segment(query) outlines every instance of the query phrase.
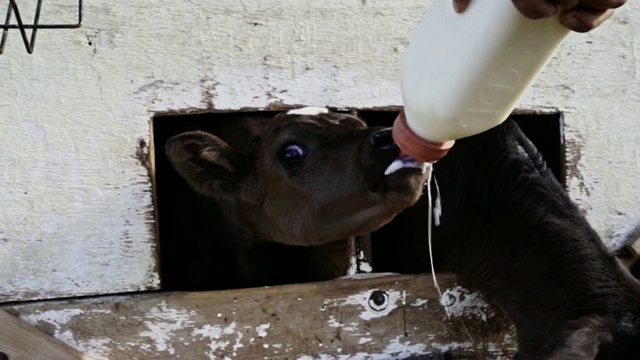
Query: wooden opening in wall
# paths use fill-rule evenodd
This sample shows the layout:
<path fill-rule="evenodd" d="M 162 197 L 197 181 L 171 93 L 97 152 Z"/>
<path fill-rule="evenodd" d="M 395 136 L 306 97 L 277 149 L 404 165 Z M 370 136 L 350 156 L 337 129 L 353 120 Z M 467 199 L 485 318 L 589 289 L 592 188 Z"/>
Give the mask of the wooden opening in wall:
<path fill-rule="evenodd" d="M 170 291 L 179 290 L 219 290 L 245 287 L 235 274 L 234 268 L 240 262 L 238 250 L 232 246 L 234 236 L 227 231 L 219 208 L 211 207 L 210 201 L 195 194 L 171 166 L 164 152 L 164 143 L 173 136 L 186 131 L 201 130 L 222 137 L 234 136 L 239 127 L 240 119 L 250 117 L 272 118 L 279 112 L 270 110 L 168 115 L 157 115 L 152 119 L 153 141 L 152 147 L 155 170 L 156 215 L 158 227 L 162 289 Z M 565 184 L 564 146 L 561 113 L 548 114 L 515 114 L 514 118 L 523 131 L 540 151 L 548 165 L 561 183 Z M 282 275 L 273 285 L 324 280 L 317 275 L 298 270 L 322 249 L 293 247 L 270 243 L 258 245 L 255 250 L 264 256 L 252 257 L 266 263 Z M 404 265 L 402 250 L 390 252 L 384 249 L 376 251 L 376 244 L 383 242 L 387 234 L 383 230 L 367 236 L 349 241 L 342 261 L 356 261 L 359 253 L 372 257 L 373 272 L 388 272 L 409 273 L 429 271 L 426 267 L 408 267 Z M 371 126 L 391 126 L 397 113 L 396 109 L 384 110 L 366 110 L 348 110 L 354 112 Z M 243 264 L 247 266 L 265 264 Z M 393 226 L 393 221 L 387 226 Z"/>

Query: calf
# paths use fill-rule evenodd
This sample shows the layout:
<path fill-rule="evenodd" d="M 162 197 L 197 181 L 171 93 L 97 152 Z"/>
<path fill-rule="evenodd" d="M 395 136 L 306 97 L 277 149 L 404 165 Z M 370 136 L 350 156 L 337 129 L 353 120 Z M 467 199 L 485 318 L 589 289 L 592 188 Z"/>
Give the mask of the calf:
<path fill-rule="evenodd" d="M 640 359 L 640 285 L 604 246 L 601 240 L 546 166 L 537 151 L 512 120 L 482 134 L 458 141 L 449 154 L 435 165 L 434 174 L 438 182 L 442 200 L 441 224 L 432 231 L 436 268 L 452 271 L 462 276 L 468 285 L 482 292 L 487 299 L 500 307 L 515 325 L 519 347 L 517 359 Z M 429 269 L 424 222 L 429 204 L 422 200 L 413 208 L 401 214 L 391 226 L 382 229 L 378 236 L 401 229 L 410 236 L 397 239 L 401 242 L 392 244 L 374 240 L 374 250 L 385 253 L 388 260 L 391 253 L 402 263 L 401 268 L 378 262 L 374 252 L 374 268 L 385 271 L 420 272 Z"/>
<path fill-rule="evenodd" d="M 245 127 L 249 135 L 239 141 L 225 140 L 205 132 L 187 132 L 170 139 L 166 146 L 167 156 L 180 175 L 200 194 L 206 197 L 207 207 L 224 216 L 235 247 L 233 254 L 245 285 L 279 282 L 281 272 L 299 272 L 305 265 L 307 270 L 323 269 L 317 280 L 343 275 L 347 264 L 333 259 L 345 248 L 343 238 L 379 229 L 406 208 L 392 224 L 374 233 L 374 268 L 378 271 L 422 272 L 429 269 L 425 222 L 429 205 L 420 195 L 425 178 L 421 165 L 407 159 L 398 160 L 398 149 L 393 143 L 388 129 L 368 128 L 356 116 L 306 110 L 281 114 L 269 121 L 248 122 Z M 535 149 L 512 121 L 506 121 L 503 125 L 482 134 L 459 141 L 449 154 L 435 166 L 443 207 L 441 226 L 434 228 L 435 265 L 440 269 L 456 272 L 502 309 L 515 325 L 519 344 L 518 359 L 579 359 L 640 358 L 640 286 L 605 248 L 597 235 L 548 170 Z M 288 264 L 287 269 L 273 273 L 274 263 L 283 263 L 281 251 L 293 254 L 306 248 L 299 246 L 311 246 L 313 263 Z M 402 260 L 400 268 L 379 262 L 376 253 L 385 252 L 387 259 L 395 253 Z M 394 243 L 375 240 L 385 232 L 397 232 L 399 227 L 405 236 L 394 236 Z M 264 254 L 264 246 L 278 244 L 270 254 Z"/>
<path fill-rule="evenodd" d="M 392 139 L 390 130 L 381 127 L 369 128 L 358 118 L 348 114 L 330 113 L 325 109 L 308 108 L 279 114 L 272 119 L 243 119 L 233 125 L 238 127 L 233 133 L 216 135 L 200 131 L 185 132 L 169 139 L 165 147 L 167 157 L 177 172 L 200 196 L 184 206 L 184 221 L 205 234 L 199 241 L 163 246 L 161 252 L 166 265 L 183 267 L 200 278 L 181 276 L 174 279 L 165 277 L 165 284 L 170 281 L 174 290 L 213 289 L 268 285 L 305 280 L 324 280 L 346 275 L 348 266 L 347 237 L 368 233 L 388 223 L 396 214 L 415 203 L 420 196 L 425 179 L 424 165 L 409 159 L 396 162 L 399 151 Z M 393 162 L 402 169 L 386 176 L 386 170 Z M 214 228 L 213 219 L 223 217 L 225 224 Z"/>

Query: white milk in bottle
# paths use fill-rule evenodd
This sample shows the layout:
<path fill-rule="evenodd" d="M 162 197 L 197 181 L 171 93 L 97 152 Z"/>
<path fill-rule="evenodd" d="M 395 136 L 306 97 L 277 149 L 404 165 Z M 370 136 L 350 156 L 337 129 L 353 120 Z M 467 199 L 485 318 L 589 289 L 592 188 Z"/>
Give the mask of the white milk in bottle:
<path fill-rule="evenodd" d="M 401 85 L 404 110 L 394 124 L 393 135 L 396 142 L 403 152 L 420 161 L 434 162 L 444 156 L 455 140 L 482 132 L 503 122 L 509 115 L 523 94 L 549 60 L 570 31 L 560 23 L 557 16 L 534 20 L 524 17 L 514 6 L 510 0 L 472 0 L 468 8 L 461 14 L 455 12 L 452 0 L 434 0 L 419 25 L 403 55 L 400 67 Z"/>

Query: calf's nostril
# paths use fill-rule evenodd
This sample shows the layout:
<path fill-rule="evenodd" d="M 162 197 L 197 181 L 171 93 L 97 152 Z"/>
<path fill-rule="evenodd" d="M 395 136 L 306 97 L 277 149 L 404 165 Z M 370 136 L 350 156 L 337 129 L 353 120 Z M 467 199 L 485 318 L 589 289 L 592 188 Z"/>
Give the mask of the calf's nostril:
<path fill-rule="evenodd" d="M 373 133 L 370 137 L 370 141 L 373 146 L 381 150 L 388 151 L 397 151 L 399 150 L 393 139 L 391 129 L 384 129 Z"/>

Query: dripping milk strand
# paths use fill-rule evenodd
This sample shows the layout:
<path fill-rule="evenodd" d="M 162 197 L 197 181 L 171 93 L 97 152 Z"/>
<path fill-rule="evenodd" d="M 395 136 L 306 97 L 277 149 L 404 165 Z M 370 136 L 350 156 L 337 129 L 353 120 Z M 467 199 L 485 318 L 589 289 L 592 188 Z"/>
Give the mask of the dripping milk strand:
<path fill-rule="evenodd" d="M 434 266 L 432 246 L 432 217 L 436 227 L 439 226 L 440 222 L 441 208 L 441 202 L 439 189 L 437 181 L 433 175 L 433 168 L 432 164 L 429 164 L 426 184 L 428 201 L 429 204 L 428 209 L 428 246 L 431 268 L 433 282 L 440 298 L 440 303 L 444 308 L 448 318 L 450 318 L 450 314 L 447 306 L 444 301 L 443 295 L 438 283 Z M 431 186 L 431 178 L 433 177 L 436 188 L 436 196 L 435 203 L 432 207 Z"/>

